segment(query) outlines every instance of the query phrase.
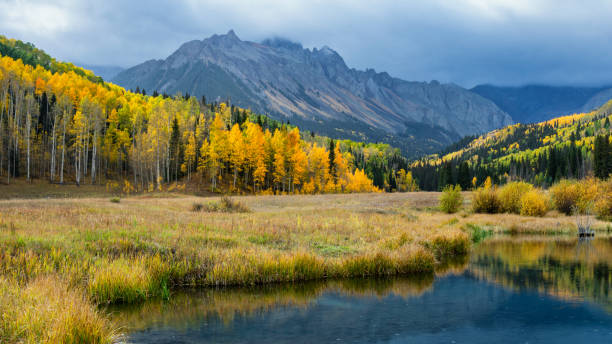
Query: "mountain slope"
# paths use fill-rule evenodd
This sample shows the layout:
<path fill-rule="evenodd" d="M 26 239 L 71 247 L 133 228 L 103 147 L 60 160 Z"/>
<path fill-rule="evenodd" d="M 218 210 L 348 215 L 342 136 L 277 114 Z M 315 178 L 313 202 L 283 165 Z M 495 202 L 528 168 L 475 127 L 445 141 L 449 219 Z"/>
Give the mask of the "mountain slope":
<path fill-rule="evenodd" d="M 386 141 L 402 147 L 409 154 L 431 152 L 465 135 L 483 132 L 512 123 L 510 116 L 498 108 L 493 102 L 453 84 L 409 82 L 372 70 L 360 71 L 348 68 L 340 55 L 328 47 L 305 49 L 299 44 L 280 39 L 268 40 L 261 43 L 242 41 L 231 31 L 224 35 L 216 35 L 204 40 L 187 42 L 165 60 L 151 60 L 122 72 L 112 81 L 127 88 L 143 88 L 150 92 L 155 91 L 171 94 L 179 92 L 215 99 L 231 98 L 232 103 L 261 112 L 267 112 L 276 118 L 298 123 L 303 127 L 321 132 L 331 136 Z"/>
<path fill-rule="evenodd" d="M 421 189 L 436 190 L 447 184 L 461 184 L 463 188 L 471 188 L 474 177 L 478 186 L 489 176 L 496 183 L 502 183 L 508 180 L 525 180 L 538 185 L 547 186 L 563 178 L 582 178 L 593 174 L 597 175 L 598 162 L 605 161 L 605 168 L 612 171 L 612 150 L 606 147 L 612 144 L 611 128 L 612 114 L 612 100 L 595 111 L 559 117 L 543 122 L 531 124 L 517 124 L 493 131 L 470 140 L 463 140 L 454 145 L 454 151 L 431 155 L 412 164 L 413 175 L 419 180 Z M 597 140 L 611 142 L 598 152 Z"/>
<path fill-rule="evenodd" d="M 515 122 L 524 123 L 534 123 L 551 119 L 555 117 L 580 112 L 589 112 L 598 108 L 604 104 L 611 98 L 612 90 L 606 87 L 563 87 L 539 85 L 530 85 L 518 87 L 503 87 L 491 85 L 478 85 L 470 90 L 484 97 L 493 101 L 496 105 L 509 114 Z M 601 92 L 608 93 L 599 95 Z"/>

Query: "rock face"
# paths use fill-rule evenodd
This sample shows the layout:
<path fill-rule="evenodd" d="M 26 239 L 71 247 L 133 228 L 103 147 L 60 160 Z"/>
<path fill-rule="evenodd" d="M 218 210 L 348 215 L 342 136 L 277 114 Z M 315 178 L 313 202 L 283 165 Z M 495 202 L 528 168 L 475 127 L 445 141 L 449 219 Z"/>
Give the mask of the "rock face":
<path fill-rule="evenodd" d="M 123 71 L 112 81 L 127 88 L 145 88 L 149 94 L 154 90 L 171 94 L 180 92 L 198 96 L 205 95 L 208 100 L 231 98 L 232 104 L 271 114 L 274 118 L 290 121 L 306 128 L 335 137 L 384 141 L 400 146 L 408 155 L 433 151 L 465 135 L 484 132 L 513 123 L 511 117 L 489 100 L 453 84 L 409 82 L 370 69 L 363 71 L 348 68 L 340 55 L 329 47 L 305 49 L 299 44 L 280 39 L 273 39 L 258 43 L 240 40 L 232 30 L 224 35 L 215 35 L 204 40 L 187 42 L 165 60 L 152 60 Z"/>

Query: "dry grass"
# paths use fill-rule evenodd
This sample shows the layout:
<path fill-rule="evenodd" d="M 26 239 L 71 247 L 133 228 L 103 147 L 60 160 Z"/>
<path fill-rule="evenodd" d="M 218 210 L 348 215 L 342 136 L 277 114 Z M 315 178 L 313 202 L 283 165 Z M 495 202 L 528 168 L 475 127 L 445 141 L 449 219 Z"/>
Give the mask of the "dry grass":
<path fill-rule="evenodd" d="M 42 277 L 34 280 L 23 287 L 18 286 L 15 282 L 0 277 L 0 343 L 110 343 L 114 341 L 115 337 L 111 322 L 100 313 L 97 309 L 79 289 L 69 288 L 63 280 L 53 277 Z"/>
<path fill-rule="evenodd" d="M 492 215 L 464 213 L 452 215 L 437 211 L 438 193 L 403 193 L 391 194 L 316 195 L 312 196 L 245 196 L 232 199 L 250 212 L 209 212 L 192 210 L 194 203 L 221 202 L 221 198 L 203 198 L 178 195 L 152 194 L 122 198 L 120 203 L 109 202 L 106 194 L 103 198 L 10 200 L 0 201 L 0 276 L 15 288 L 26 286 L 53 274 L 72 290 L 86 295 L 91 304 L 132 303 L 151 298 L 168 298 L 173 290 L 185 287 L 248 285 L 321 279 L 425 273 L 431 275 L 435 268 L 454 256 L 465 257 L 471 241 L 468 223 L 493 231 L 536 232 L 575 231 L 574 219 L 552 213 L 548 217 L 536 218 L 505 214 Z M 605 229 L 605 223 L 595 221 L 595 225 Z M 23 306 L 15 304 L 14 309 L 20 310 Z"/>

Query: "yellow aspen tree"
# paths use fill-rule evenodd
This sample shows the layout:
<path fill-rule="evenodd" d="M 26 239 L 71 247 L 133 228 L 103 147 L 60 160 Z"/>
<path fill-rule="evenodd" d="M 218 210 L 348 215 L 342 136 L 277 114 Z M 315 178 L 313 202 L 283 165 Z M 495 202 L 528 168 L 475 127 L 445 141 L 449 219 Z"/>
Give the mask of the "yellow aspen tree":
<path fill-rule="evenodd" d="M 194 132 L 188 132 L 187 143 L 185 147 L 184 158 L 184 162 L 181 167 L 182 172 L 187 174 L 187 179 L 191 181 L 191 174 L 193 166 L 196 160 L 196 141 Z"/>
<path fill-rule="evenodd" d="M 283 131 L 276 129 L 272 138 L 271 142 L 273 151 L 273 181 L 275 185 L 275 190 L 285 191 L 286 163 L 286 138 Z"/>
<path fill-rule="evenodd" d="M 231 129 L 229 133 L 228 139 L 229 153 L 229 159 L 230 166 L 233 171 L 233 188 L 236 189 L 236 183 L 239 171 L 242 171 L 245 158 L 244 140 L 239 124 L 234 124 Z"/>
<path fill-rule="evenodd" d="M 354 173 L 349 176 L 349 182 L 347 186 L 347 192 L 378 192 L 379 190 L 373 184 L 372 180 L 368 178 L 364 171 L 360 169 L 356 169 Z"/>
<path fill-rule="evenodd" d="M 210 128 L 210 140 L 208 148 L 208 159 L 207 163 L 211 179 L 211 186 L 212 190 L 217 189 L 217 181 L 222 172 L 221 169 L 225 161 L 227 161 L 227 157 L 229 152 L 228 145 L 227 132 L 223 123 L 218 113 L 214 118 Z"/>
<path fill-rule="evenodd" d="M 299 146 L 294 149 L 290 159 L 291 161 L 292 168 L 291 170 L 292 192 L 295 192 L 295 187 L 301 185 L 307 177 L 308 167 L 308 158 L 305 152 Z"/>
<path fill-rule="evenodd" d="M 329 178 L 329 155 L 327 151 L 324 147 L 320 147 L 315 143 L 312 147 L 308 155 L 309 170 L 313 184 L 313 192 L 317 193 L 322 191 L 326 184 Z"/>

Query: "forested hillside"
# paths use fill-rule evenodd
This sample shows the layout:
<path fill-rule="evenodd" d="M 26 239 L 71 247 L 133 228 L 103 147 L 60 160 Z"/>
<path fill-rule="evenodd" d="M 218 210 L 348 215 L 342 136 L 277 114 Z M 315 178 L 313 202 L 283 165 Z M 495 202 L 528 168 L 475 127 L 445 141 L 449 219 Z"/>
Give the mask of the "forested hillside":
<path fill-rule="evenodd" d="M 464 190 L 481 185 L 489 175 L 494 183 L 502 183 L 512 180 L 523 180 L 545 187 L 563 178 L 583 178 L 591 175 L 603 179 L 607 178 L 612 172 L 612 139 L 610 126 L 612 107 L 612 100 L 594 112 L 570 115 L 535 124 L 518 124 L 506 127 L 475 138 L 469 137 L 453 145 L 451 149 L 439 155 L 432 155 L 413 163 L 411 169 L 421 188 L 427 190 L 438 190 L 449 184 L 460 184 Z"/>
<path fill-rule="evenodd" d="M 73 72 L 94 82 L 101 82 L 104 80 L 90 71 L 74 65 L 71 63 L 58 61 L 50 56 L 42 50 L 35 47 L 32 43 L 24 42 L 14 39 L 9 39 L 2 35 L 0 35 L 0 55 L 10 57 L 14 59 L 21 59 L 23 63 L 35 67 L 40 66 L 52 72 Z"/>
<path fill-rule="evenodd" d="M 183 185 L 188 184 L 202 190 L 246 192 L 304 193 L 373 191 L 379 188 L 415 188 L 410 175 L 404 171 L 408 164 L 398 150 L 386 145 L 331 140 L 310 133 L 304 136 L 297 128 L 222 102 L 210 104 L 189 96 L 146 95 L 142 92 L 131 92 L 113 84 L 105 83 L 90 72 L 66 63 L 56 61 L 30 44 L 2 38 L 0 65 L 0 174 L 4 183 L 10 183 L 14 177 L 47 179 L 54 183 L 88 183 L 105 184 L 128 192 L 160 189 L 169 184 Z"/>

